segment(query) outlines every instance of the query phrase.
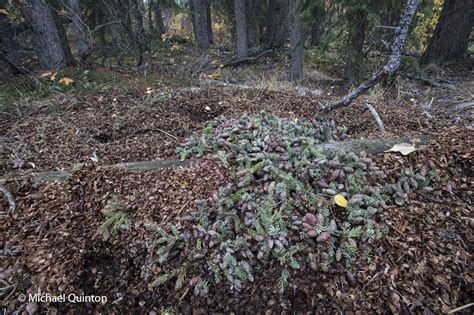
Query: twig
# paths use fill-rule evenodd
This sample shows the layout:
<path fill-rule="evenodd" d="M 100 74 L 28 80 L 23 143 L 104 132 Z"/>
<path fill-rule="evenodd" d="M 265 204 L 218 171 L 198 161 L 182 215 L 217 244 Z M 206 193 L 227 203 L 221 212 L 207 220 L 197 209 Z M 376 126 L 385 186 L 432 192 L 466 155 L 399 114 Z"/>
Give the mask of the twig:
<path fill-rule="evenodd" d="M 465 309 L 470 307 L 474 305 L 474 303 L 470 303 L 465 305 L 464 305 L 460 307 L 454 309 L 448 312 L 448 314 L 454 313 Z"/>
<path fill-rule="evenodd" d="M 155 130 L 157 130 L 171 137 L 177 141 L 179 141 L 179 139 L 175 136 L 169 133 L 164 130 L 158 128 Z"/>
<path fill-rule="evenodd" d="M 370 103 L 366 102 L 365 103 L 366 107 L 368 108 L 372 115 L 379 129 L 383 135 L 385 134 L 385 130 L 384 125 L 380 117 L 375 109 Z"/>
<path fill-rule="evenodd" d="M 16 210 L 16 204 L 14 199 L 10 192 L 4 187 L 5 186 L 0 185 L 0 190 L 3 194 L 9 205 L 10 210 L 11 212 L 15 212 Z"/>
<path fill-rule="evenodd" d="M 366 287 L 381 273 L 379 272 L 377 272 L 362 288 L 361 291 L 362 293 Z"/>

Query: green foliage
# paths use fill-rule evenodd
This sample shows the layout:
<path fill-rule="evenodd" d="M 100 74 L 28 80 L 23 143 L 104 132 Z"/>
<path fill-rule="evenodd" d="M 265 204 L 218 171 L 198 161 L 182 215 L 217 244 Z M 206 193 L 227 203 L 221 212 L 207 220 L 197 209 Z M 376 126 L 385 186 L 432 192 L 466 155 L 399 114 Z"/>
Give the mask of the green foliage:
<path fill-rule="evenodd" d="M 283 294 L 285 290 L 289 283 L 290 275 L 289 271 L 287 269 L 283 269 L 279 278 L 278 279 L 279 294 Z"/>
<path fill-rule="evenodd" d="M 112 236 L 116 236 L 120 230 L 125 230 L 129 229 L 131 225 L 131 221 L 127 217 L 126 213 L 124 211 L 125 207 L 116 197 L 112 201 L 107 204 L 106 209 L 105 215 L 106 219 L 100 226 L 98 231 L 101 236 L 104 240 L 108 240 Z"/>
<path fill-rule="evenodd" d="M 231 289 L 239 291 L 254 280 L 254 273 L 275 263 L 283 269 L 276 282 L 282 294 L 290 281 L 290 270 L 303 270 L 302 261 L 310 261 L 311 270 L 316 271 L 320 268 L 329 268 L 335 263 L 347 266 L 362 255 L 360 247 L 369 248 L 373 242 L 389 232 L 378 216 L 390 203 L 405 202 L 408 189 L 422 189 L 435 177 L 434 172 L 423 169 L 419 171 L 403 170 L 397 183 L 393 184 L 385 182 L 385 175 L 367 156 L 350 153 L 335 153 L 328 155 L 317 147 L 322 138 L 318 121 L 283 119 L 262 112 L 254 117 L 244 116 L 239 119 L 216 118 L 202 132 L 192 135 L 181 149 L 193 156 L 210 155 L 234 171 L 227 184 L 217 189 L 211 200 L 196 200 L 196 210 L 183 218 L 182 230 L 170 225 L 167 230 L 156 228 L 160 236 L 155 242 L 157 246 L 158 262 L 163 270 L 172 270 L 177 263 L 168 260 L 170 252 L 186 252 L 190 266 L 206 270 L 206 284 L 194 290 L 195 296 L 205 296 L 210 288 L 209 283 L 227 283 Z M 334 195 L 347 198 L 347 205 L 334 202 Z M 311 245 L 311 255 L 304 250 Z"/>

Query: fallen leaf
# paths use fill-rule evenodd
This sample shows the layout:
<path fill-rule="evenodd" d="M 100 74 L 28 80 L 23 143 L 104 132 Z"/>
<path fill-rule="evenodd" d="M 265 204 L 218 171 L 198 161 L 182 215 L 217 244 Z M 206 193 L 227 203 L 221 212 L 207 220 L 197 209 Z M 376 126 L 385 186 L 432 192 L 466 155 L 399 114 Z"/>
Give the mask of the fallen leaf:
<path fill-rule="evenodd" d="M 208 106 L 206 106 L 205 109 L 206 111 L 210 111 L 212 109 Z"/>
<path fill-rule="evenodd" d="M 343 196 L 338 194 L 334 196 L 334 202 L 339 206 L 345 208 L 348 206 L 348 202 L 346 198 Z"/>
<path fill-rule="evenodd" d="M 74 82 L 75 81 L 71 79 L 66 77 L 64 77 L 60 79 L 59 82 L 60 83 L 65 85 L 68 86 Z"/>
<path fill-rule="evenodd" d="M 413 144 L 405 143 L 401 143 L 395 145 L 391 148 L 388 150 L 383 152 L 399 152 L 403 154 L 401 155 L 407 155 L 417 150 Z"/>
<path fill-rule="evenodd" d="M 42 74 L 39 76 L 44 78 L 45 77 L 49 77 L 53 74 L 50 72 L 46 72 Z"/>
<path fill-rule="evenodd" d="M 56 79 L 57 72 L 56 74 L 56 72 L 52 74 L 50 78 L 51 81 L 55 81 Z"/>
<path fill-rule="evenodd" d="M 5 14 L 3 15 L 8 15 L 8 11 L 5 9 L 0 9 L 0 13 Z"/>

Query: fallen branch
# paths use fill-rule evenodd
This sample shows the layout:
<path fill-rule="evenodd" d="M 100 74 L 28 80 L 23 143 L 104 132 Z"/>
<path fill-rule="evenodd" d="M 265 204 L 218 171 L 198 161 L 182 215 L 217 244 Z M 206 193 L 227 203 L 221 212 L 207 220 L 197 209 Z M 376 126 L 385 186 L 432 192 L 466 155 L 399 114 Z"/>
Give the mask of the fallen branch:
<path fill-rule="evenodd" d="M 0 192 L 2 192 L 4 196 L 4 197 L 9 205 L 10 210 L 11 212 L 15 212 L 16 208 L 16 204 L 14 199 L 12 195 L 4 186 L 0 185 Z"/>
<path fill-rule="evenodd" d="M 369 103 L 365 102 L 366 107 L 368 108 L 372 115 L 378 127 L 382 134 L 385 134 L 385 130 L 384 125 L 380 117 L 374 107 Z"/>
<path fill-rule="evenodd" d="M 399 24 L 395 30 L 395 36 L 390 48 L 390 53 L 387 62 L 384 67 L 373 73 L 371 77 L 362 83 L 351 92 L 335 102 L 321 107 L 323 117 L 328 115 L 332 111 L 336 109 L 349 106 L 352 102 L 355 99 L 372 87 L 377 84 L 383 79 L 395 73 L 398 69 L 400 65 L 401 50 L 404 45 L 411 24 L 419 4 L 419 0 L 408 0 L 402 17 Z"/>
<path fill-rule="evenodd" d="M 424 144 L 430 140 L 436 139 L 433 135 L 418 135 L 416 136 L 378 140 L 355 140 L 327 142 L 317 145 L 316 148 L 320 148 L 327 153 L 338 152 L 350 152 L 359 153 L 363 151 L 370 154 L 375 154 L 382 153 L 396 144 L 403 143 L 412 143 L 416 145 Z M 130 172 L 145 171 L 150 171 L 168 168 L 189 166 L 194 163 L 200 160 L 152 160 L 150 161 L 135 162 L 114 164 L 114 165 L 103 166 L 104 169 L 123 169 Z M 64 170 L 66 171 L 51 171 L 39 173 L 33 173 L 11 177 L 0 177 L 0 183 L 30 179 L 35 183 L 57 181 L 64 182 L 68 180 L 72 171 Z M 275 153 L 270 153 L 266 155 L 272 159 L 278 159 L 279 154 Z"/>
<path fill-rule="evenodd" d="M 233 58 L 220 64 L 215 64 L 211 67 L 215 68 L 223 66 L 225 67 L 228 66 L 236 66 L 243 63 L 251 63 L 256 61 L 265 55 L 274 51 L 271 49 L 269 49 L 262 52 L 256 56 L 254 57 L 243 58 L 239 59 L 237 58 Z"/>

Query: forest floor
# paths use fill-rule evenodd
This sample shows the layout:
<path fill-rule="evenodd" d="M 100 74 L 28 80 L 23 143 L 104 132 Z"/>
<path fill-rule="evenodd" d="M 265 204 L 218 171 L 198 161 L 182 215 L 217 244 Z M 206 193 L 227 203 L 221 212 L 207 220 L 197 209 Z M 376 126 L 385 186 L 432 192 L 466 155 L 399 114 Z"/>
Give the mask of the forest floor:
<path fill-rule="evenodd" d="M 474 272 L 472 263 L 473 229 L 473 181 L 472 150 L 474 146 L 473 109 L 474 78 L 471 65 L 464 64 L 445 70 L 446 83 L 433 87 L 407 81 L 399 83 L 398 90 L 382 90 L 355 101 L 351 107 L 335 112 L 336 125 L 346 126 L 349 139 L 433 134 L 437 138 L 406 157 L 392 152 L 371 157 L 389 177 L 398 174 L 402 168 L 433 162 L 442 175 L 430 194 L 414 193 L 405 207 L 391 206 L 380 215 L 389 227 L 389 234 L 375 243 L 370 256 L 361 256 L 348 267 L 337 265 L 328 272 L 292 271 L 292 286 L 281 295 L 273 282 L 279 275 L 277 265 L 267 266 L 255 274 L 255 281 L 238 292 L 233 291 L 225 284 L 215 285 L 206 297 L 197 297 L 192 291 L 203 271 L 193 269 L 185 286 L 176 293 L 170 286 L 150 288 L 144 272 L 152 257 L 146 244 L 152 236 L 145 228 L 145 222 L 170 222 L 180 214 L 195 210 L 194 200 L 207 198 L 227 180 L 227 170 L 214 160 L 206 159 L 189 167 L 142 172 L 130 172 L 102 167 L 113 163 L 177 158 L 175 148 L 194 132 L 201 130 L 212 119 L 219 116 L 238 117 L 245 113 L 255 114 L 263 110 L 285 117 L 305 118 L 315 116 L 318 111 L 313 102 L 330 102 L 339 94 L 337 84 L 325 83 L 316 95 L 306 95 L 294 90 L 260 85 L 247 89 L 217 86 L 205 86 L 194 90 L 178 85 L 140 85 L 127 89 L 109 89 L 88 95 L 71 92 L 58 94 L 43 100 L 19 103 L 2 114 L 0 128 L 2 145 L 0 155 L 0 175 L 8 178 L 42 171 L 78 168 L 66 183 L 34 183 L 30 180 L 7 181 L 5 185 L 16 201 L 16 210 L 11 212 L 5 199 L 0 201 L 2 219 L 0 281 L 1 306 L 9 312 L 25 310 L 26 304 L 18 300 L 19 295 L 38 292 L 106 295 L 108 303 L 40 303 L 40 313 L 65 313 L 69 310 L 84 314 L 95 310 L 107 313 L 168 312 L 202 314 L 210 312 L 261 313 L 288 313 L 313 311 L 317 313 L 435 313 L 446 312 L 472 302 Z M 113 195 L 119 196 L 126 205 L 132 224 L 130 229 L 106 241 L 97 233 L 104 220 L 103 212 Z M 371 102 L 385 124 L 387 135 L 381 136 L 364 101 Z"/>

